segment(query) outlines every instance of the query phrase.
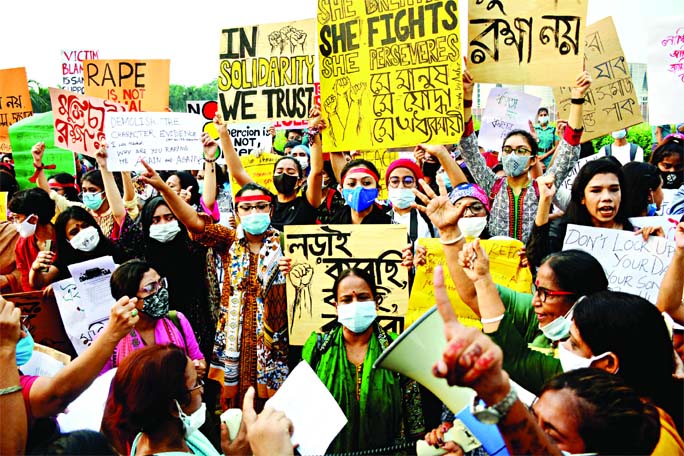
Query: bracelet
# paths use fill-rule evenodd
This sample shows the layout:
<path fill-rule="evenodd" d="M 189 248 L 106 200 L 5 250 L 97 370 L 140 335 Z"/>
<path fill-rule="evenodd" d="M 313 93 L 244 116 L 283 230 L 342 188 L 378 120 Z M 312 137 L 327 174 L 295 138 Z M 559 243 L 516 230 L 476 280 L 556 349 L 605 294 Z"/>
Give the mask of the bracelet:
<path fill-rule="evenodd" d="M 503 320 L 505 314 L 502 314 L 498 316 L 493 318 L 481 318 L 480 320 L 482 324 L 485 324 L 496 323 L 502 320 Z"/>
<path fill-rule="evenodd" d="M 441 244 L 446 245 L 451 245 L 455 244 L 463 239 L 464 239 L 464 235 L 462 233 L 461 235 L 455 238 L 456 239 L 448 240 L 446 241 L 441 238 L 439 239 Z"/>
<path fill-rule="evenodd" d="M 585 103 L 585 98 L 571 98 L 571 104 L 581 105 Z"/>
<path fill-rule="evenodd" d="M 466 108 L 471 108 L 473 105 L 473 101 L 471 100 L 464 100 L 463 103 L 463 107 Z"/>
<path fill-rule="evenodd" d="M 16 386 L 12 386 L 5 388 L 0 389 L 0 396 L 11 394 L 22 390 L 23 389 L 21 385 L 14 385 Z"/>
<path fill-rule="evenodd" d="M 52 170 L 56 169 L 56 165 L 54 164 L 46 165 L 42 164 L 39 166 L 34 166 L 35 171 L 33 175 L 28 178 L 29 182 L 34 183 L 36 182 L 41 171 L 46 170 Z"/>
<path fill-rule="evenodd" d="M 216 152 L 216 156 L 212 159 L 207 159 L 202 153 L 202 159 L 207 163 L 213 163 L 217 161 L 220 157 L 221 153 L 220 149 L 217 148 Z"/>
<path fill-rule="evenodd" d="M 309 135 L 313 137 L 314 136 L 319 135 L 321 131 L 321 129 L 319 126 L 316 126 L 312 127 L 308 127 L 307 130 Z"/>

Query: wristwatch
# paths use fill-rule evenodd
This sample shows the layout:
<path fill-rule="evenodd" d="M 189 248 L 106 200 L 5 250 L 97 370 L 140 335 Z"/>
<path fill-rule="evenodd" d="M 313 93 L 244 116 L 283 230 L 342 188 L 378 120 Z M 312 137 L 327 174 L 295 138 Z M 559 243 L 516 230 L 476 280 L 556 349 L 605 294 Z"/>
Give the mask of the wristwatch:
<path fill-rule="evenodd" d="M 471 414 L 479 421 L 485 424 L 498 424 L 501 419 L 504 418 L 518 398 L 517 391 L 511 383 L 509 393 L 498 403 L 488 407 L 481 403 L 482 402 L 479 396 L 475 397 L 471 405 Z"/>

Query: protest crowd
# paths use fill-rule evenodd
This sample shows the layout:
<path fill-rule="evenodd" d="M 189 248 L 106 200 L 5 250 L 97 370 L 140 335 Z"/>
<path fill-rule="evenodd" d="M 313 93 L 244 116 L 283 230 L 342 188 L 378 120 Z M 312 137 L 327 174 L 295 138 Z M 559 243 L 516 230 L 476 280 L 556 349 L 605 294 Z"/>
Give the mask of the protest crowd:
<path fill-rule="evenodd" d="M 268 108 L 267 145 L 243 152 L 237 114 L 224 100 L 238 88 L 230 50 L 223 51 L 217 108 L 198 131 L 186 131 L 164 117 L 166 136 L 192 136 L 191 164 L 162 157 L 139 135 L 134 146 L 150 148 L 132 164 L 120 158 L 127 127 L 143 119 L 150 132 L 170 110 L 105 109 L 113 120 L 86 150 L 63 148 L 73 172 L 55 167 L 53 139 L 27 132 L 0 160 L 0 192 L 4 192 L 0 238 L 0 454 L 159 454 L 234 455 L 347 454 L 500 455 L 595 454 L 684 455 L 684 122 L 684 113 L 654 128 L 651 149 L 628 142 L 628 128 L 643 121 L 617 120 L 595 109 L 603 81 L 590 64 L 589 24 L 586 48 L 557 85 L 566 102 L 552 125 L 549 107 L 535 105 L 522 113 L 523 93 L 500 93 L 497 104 L 506 103 L 507 121 L 498 120 L 494 143 L 486 130 L 489 104 L 476 131 L 473 100 L 476 83 L 493 80 L 481 70 L 497 60 L 449 55 L 448 78 L 452 93 L 447 119 L 428 124 L 398 122 L 377 130 L 383 82 L 366 73 L 367 83 L 330 73 L 325 63 L 338 44 L 328 25 L 335 15 L 319 4 L 320 94 L 302 110 L 290 103 L 291 92 L 268 93 Z M 298 23 L 259 37 L 272 55 L 305 50 L 307 35 Z M 434 33 L 456 27 L 456 9 L 441 4 L 419 11 Z M 439 329 L 419 341 L 416 334 L 435 314 Z M 401 50 L 378 58 L 374 65 L 397 66 Z M 403 370 L 384 366 L 392 353 L 403 353 Z M 435 74 L 405 84 L 440 84 L 439 69 Z M 371 47 L 384 32 L 378 23 L 369 26 Z M 59 108 L 53 98 L 54 136 L 60 136 Z M 596 149 L 591 140 L 612 133 L 612 142 Z M 444 397 L 457 390 L 467 398 L 455 405 Z M 257 83 L 258 63 L 241 66 Z M 398 349 L 416 343 L 419 350 L 408 355 Z M 29 116 L 8 129 L 12 138 Z M 400 124 L 410 139 L 398 144 Z M 416 375 L 422 357 L 431 365 Z M 555 52 L 560 67 L 567 52 Z M 301 57 L 300 70 L 314 63 Z M 348 29 L 347 46 L 357 37 Z M 369 11 L 369 24 L 380 16 Z"/>

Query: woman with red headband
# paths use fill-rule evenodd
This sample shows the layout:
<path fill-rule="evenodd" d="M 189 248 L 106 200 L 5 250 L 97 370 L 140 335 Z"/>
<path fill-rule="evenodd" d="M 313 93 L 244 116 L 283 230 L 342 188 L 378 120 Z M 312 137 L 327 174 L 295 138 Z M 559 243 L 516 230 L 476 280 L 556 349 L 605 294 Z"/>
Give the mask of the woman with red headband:
<path fill-rule="evenodd" d="M 319 108 L 312 108 L 309 114 L 308 127 L 310 135 L 310 171 L 308 177 L 298 160 L 292 156 L 286 156 L 279 159 L 274 166 L 273 177 L 274 185 L 277 191 L 277 197 L 273 202 L 273 211 L 271 223 L 277 229 L 282 231 L 283 227 L 289 225 L 307 225 L 316 223 L 317 215 L 317 209 L 320 205 L 322 193 L 323 163 L 320 132 L 325 128 L 325 123 L 321 120 Z M 216 116 L 214 123 L 219 133 L 222 148 L 224 152 L 229 173 L 241 187 L 255 181 L 245 169 L 237 153 L 234 148 L 226 126 Z M 306 185 L 305 194 L 298 196 L 299 191 Z"/>
<path fill-rule="evenodd" d="M 230 265 L 224 277 L 215 343 L 208 377 L 222 384 L 222 405 L 224 409 L 238 407 L 248 388 L 253 385 L 256 389 L 257 407 L 262 408 L 265 402 L 282 384 L 289 372 L 288 366 L 287 309 L 285 295 L 285 278 L 278 268 L 278 261 L 282 256 L 280 244 L 280 232 L 272 227 L 271 220 L 274 211 L 275 197 L 265 188 L 252 182 L 246 184 L 237 193 L 235 199 L 236 214 L 239 222 L 236 230 L 212 222 L 210 216 L 198 213 L 170 188 L 150 166 L 142 162 L 147 170 L 140 179 L 158 190 L 178 220 L 184 224 L 193 239 L 206 247 L 211 247 L 221 258 L 224 265 Z"/>
<path fill-rule="evenodd" d="M 342 187 L 342 195 L 345 201 L 345 206 L 341 208 L 332 216 L 331 224 L 392 224 L 390 216 L 386 213 L 375 203 L 379 193 L 380 185 L 379 172 L 372 162 L 362 159 L 353 159 L 342 168 L 339 181 Z"/>

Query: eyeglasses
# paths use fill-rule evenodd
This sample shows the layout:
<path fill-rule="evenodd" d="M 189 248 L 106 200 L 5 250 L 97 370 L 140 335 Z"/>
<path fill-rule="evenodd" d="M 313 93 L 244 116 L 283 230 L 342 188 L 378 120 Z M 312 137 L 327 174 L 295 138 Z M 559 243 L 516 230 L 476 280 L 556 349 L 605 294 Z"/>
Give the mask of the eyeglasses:
<path fill-rule="evenodd" d="M 400 183 L 403 183 L 403 186 L 409 188 L 416 186 L 416 179 L 412 176 L 405 176 L 401 178 L 397 176 L 393 176 L 389 178 L 389 183 L 390 187 L 395 188 L 399 187 Z"/>
<path fill-rule="evenodd" d="M 530 155 L 531 153 L 531 149 L 525 146 L 521 146 L 516 148 L 514 148 L 510 146 L 504 146 L 502 150 L 503 154 L 507 155 L 513 153 L 517 155 Z"/>
<path fill-rule="evenodd" d="M 140 292 L 144 293 L 153 294 L 157 292 L 162 288 L 167 288 L 168 284 L 166 278 L 162 278 L 157 282 L 153 282 L 149 283 L 142 288 L 141 287 Z"/>
<path fill-rule="evenodd" d="M 575 295 L 575 293 L 567 291 L 554 290 L 550 290 L 539 286 L 535 283 L 534 289 L 534 293 L 538 295 L 541 302 L 545 303 L 548 296 L 570 296 Z"/>
<path fill-rule="evenodd" d="M 478 216 L 486 213 L 486 207 L 481 203 L 476 202 L 465 207 L 463 214 L 465 215 L 468 211 L 470 214 L 474 216 Z"/>
<path fill-rule="evenodd" d="M 204 387 L 204 382 L 202 379 L 198 378 L 195 386 L 187 390 L 188 393 L 190 393 L 194 391 Z"/>
<path fill-rule="evenodd" d="M 267 211 L 270 207 L 270 203 L 263 202 L 265 203 L 260 203 L 249 205 L 251 204 L 238 205 L 237 208 L 240 211 L 244 213 L 250 213 L 254 211 L 255 210 L 258 212 L 263 212 Z"/>

